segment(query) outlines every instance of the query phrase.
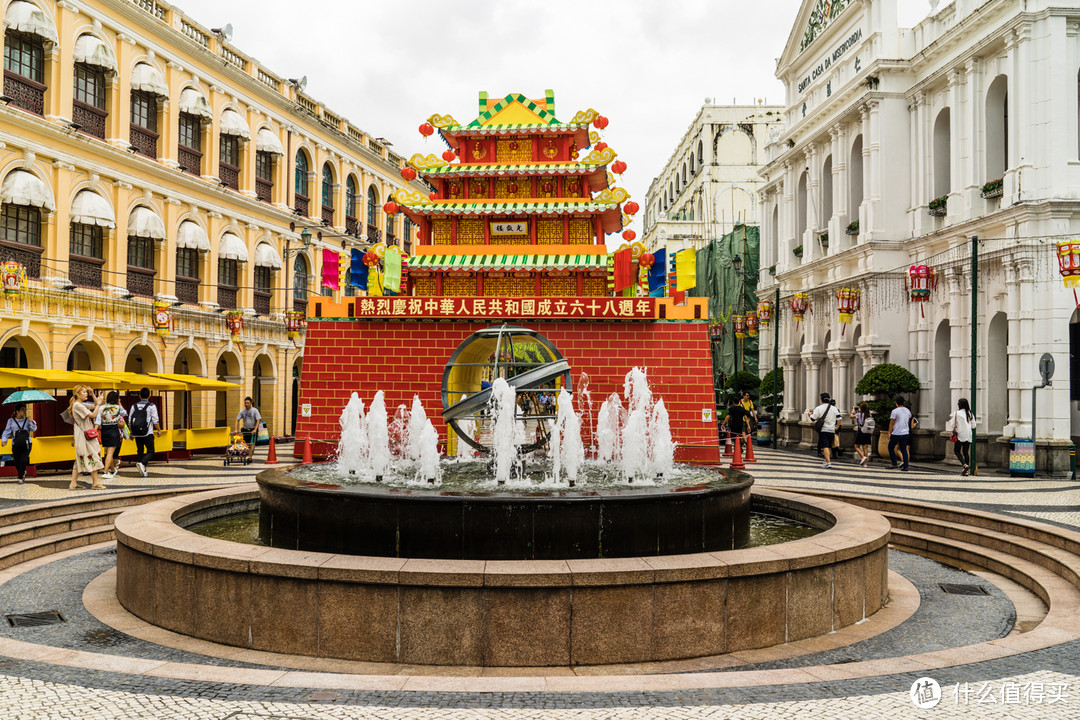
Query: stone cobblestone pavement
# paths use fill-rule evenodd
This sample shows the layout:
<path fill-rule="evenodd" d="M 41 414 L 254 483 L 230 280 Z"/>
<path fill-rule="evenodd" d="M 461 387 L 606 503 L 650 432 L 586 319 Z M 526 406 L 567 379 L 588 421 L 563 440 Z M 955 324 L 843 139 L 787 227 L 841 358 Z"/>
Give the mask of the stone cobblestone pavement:
<path fill-rule="evenodd" d="M 1045 718 L 1080 719 L 1080 643 L 1074 642 L 1015 656 L 928 672 L 941 684 L 938 706 L 920 710 L 911 699 L 912 684 L 922 676 L 917 670 L 854 680 L 761 684 L 748 672 L 744 684 L 726 687 L 703 685 L 698 689 L 634 690 L 633 679 L 619 678 L 610 691 L 560 692 L 554 678 L 546 687 L 536 678 L 522 678 L 521 691 L 484 692 L 470 686 L 467 678 L 401 678 L 397 685 L 377 684 L 362 677 L 319 673 L 292 673 L 308 683 L 258 684 L 238 675 L 231 683 L 109 671 L 104 662 L 83 668 L 0 656 L 0 718 L 41 719 L 77 718 L 81 720 L 167 718 L 207 720 L 310 720 L 326 718 L 536 720 L 609 720 L 725 718 L 759 719 L 806 717 L 825 720 L 844 718 Z M 826 471 L 813 456 L 758 448 L 758 463 L 747 468 L 763 486 L 834 490 L 916 499 L 1027 517 L 1070 527 L 1080 527 L 1080 484 L 1062 479 L 1014 479 L 996 475 L 962 478 L 948 466 L 916 467 L 906 474 L 878 466 L 865 469 L 841 462 Z M 249 480 L 263 465 L 221 468 L 220 459 L 206 458 L 155 465 L 148 480 L 127 469 L 105 492 L 141 488 L 232 483 Z M 46 476 L 23 486 L 0 482 L 0 508 L 88 494 L 89 490 L 65 491 L 66 476 Z M 289 456 L 288 448 L 279 447 L 279 455 Z"/>

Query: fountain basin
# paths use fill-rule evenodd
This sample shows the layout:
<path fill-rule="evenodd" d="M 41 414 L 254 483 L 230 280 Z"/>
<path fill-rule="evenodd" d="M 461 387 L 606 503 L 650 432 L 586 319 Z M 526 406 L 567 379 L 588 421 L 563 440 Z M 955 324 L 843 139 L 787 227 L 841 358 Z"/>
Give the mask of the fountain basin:
<path fill-rule="evenodd" d="M 116 519 L 118 599 L 129 612 L 155 625 L 201 639 L 240 647 L 321 657 L 407 664 L 536 667 L 639 662 L 701 657 L 813 637 L 856 622 L 876 612 L 886 600 L 888 522 L 877 513 L 836 501 L 757 489 L 750 500 L 754 510 L 795 518 L 828 529 L 810 538 L 770 546 L 717 552 L 607 559 L 547 560 L 444 560 L 343 555 L 247 545 L 195 535 L 182 526 L 252 508 L 260 495 L 254 484 L 168 499 L 128 510 Z"/>
<path fill-rule="evenodd" d="M 337 486 L 305 481 L 281 470 L 265 470 L 258 475 L 260 499 L 260 536 L 267 545 L 298 550 L 393 557 L 476 560 L 536 560 L 651 556 L 727 550 L 745 545 L 749 532 L 751 478 L 747 474 L 714 472 L 709 482 L 687 486 L 610 488 L 600 492 L 588 490 L 469 492 L 392 488 L 377 485 Z"/>

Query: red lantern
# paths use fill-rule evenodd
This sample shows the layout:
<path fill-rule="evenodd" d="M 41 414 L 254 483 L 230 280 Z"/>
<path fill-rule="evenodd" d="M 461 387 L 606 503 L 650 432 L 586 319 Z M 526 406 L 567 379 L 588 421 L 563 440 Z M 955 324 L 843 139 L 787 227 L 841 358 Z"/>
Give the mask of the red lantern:
<path fill-rule="evenodd" d="M 429 198 L 432 202 L 433 201 L 437 200 L 439 198 L 439 194 L 437 191 L 433 191 L 429 194 Z"/>
<path fill-rule="evenodd" d="M 638 212 L 640 208 L 639 204 L 633 201 L 631 201 L 626 203 L 623 207 L 624 212 L 630 215 L 634 215 Z"/>
<path fill-rule="evenodd" d="M 737 314 L 732 316 L 732 321 L 735 332 L 737 338 L 747 338 L 747 329 L 746 316 Z"/>
<path fill-rule="evenodd" d="M 790 305 L 796 325 L 803 320 L 807 312 L 812 312 L 811 305 L 807 293 L 803 292 L 799 292 L 794 295 L 790 301 Z"/>
<path fill-rule="evenodd" d="M 598 129 L 602 130 L 606 128 L 609 122 L 608 118 L 599 114 L 593 121 L 593 125 Z"/>
<path fill-rule="evenodd" d="M 633 241 L 636 237 L 636 232 L 628 229 L 622 233 L 623 239 L 629 242 Z"/>
<path fill-rule="evenodd" d="M 842 336 L 846 330 L 846 326 L 852 322 L 854 313 L 858 311 L 861 305 L 861 291 L 856 288 L 841 288 L 836 295 L 838 305 L 839 317 L 839 321 L 842 326 Z"/>
<path fill-rule="evenodd" d="M 653 254 L 649 253 L 644 253 L 639 259 L 639 266 L 646 268 L 651 268 L 655 262 L 655 258 Z"/>
<path fill-rule="evenodd" d="M 456 153 L 452 149 L 448 149 L 442 153 L 442 158 L 448 162 L 452 162 L 457 158 Z"/>
<path fill-rule="evenodd" d="M 759 321 L 756 311 L 748 311 L 746 318 L 747 335 L 751 337 L 757 337 L 758 333 Z"/>
<path fill-rule="evenodd" d="M 434 127 L 429 123 L 425 122 L 419 126 L 419 133 L 425 137 L 431 136 L 434 132 Z"/>
<path fill-rule="evenodd" d="M 606 142 L 599 142 L 595 144 L 594 148 L 597 152 L 601 152 L 609 147 Z"/>
<path fill-rule="evenodd" d="M 363 256 L 363 261 L 366 266 L 371 267 L 375 266 L 379 263 L 379 259 L 374 251 L 368 250 Z"/>
<path fill-rule="evenodd" d="M 518 184 L 512 182 L 507 185 L 507 191 L 511 194 L 517 193 L 518 189 Z"/>
<path fill-rule="evenodd" d="M 772 319 L 774 307 L 773 302 L 768 300 L 763 300 L 758 303 L 757 317 L 761 328 L 767 328 Z"/>
<path fill-rule="evenodd" d="M 406 166 L 407 167 L 403 167 L 400 174 L 407 181 L 411 181 L 415 180 L 417 176 L 417 172 L 414 168 Z"/>
<path fill-rule="evenodd" d="M 624 173 L 627 169 L 627 164 L 620 160 L 613 162 L 611 167 L 612 171 L 616 174 L 620 175 Z"/>
<path fill-rule="evenodd" d="M 1080 284 L 1080 243 L 1067 241 L 1057 243 L 1057 250 L 1059 266 L 1059 271 L 1062 276 L 1065 287 L 1073 289 L 1075 305 L 1080 309 L 1080 299 L 1077 299 L 1076 287 Z"/>
<path fill-rule="evenodd" d="M 383 205 L 384 212 L 389 215 L 393 215 L 397 213 L 399 208 L 396 202 L 390 201 Z"/>
<path fill-rule="evenodd" d="M 929 301 L 932 290 L 936 288 L 936 280 L 932 267 L 924 265 L 912 265 L 909 269 L 909 273 L 907 281 L 910 302 L 924 303 Z M 920 315 L 925 318 L 925 313 L 922 305 L 920 305 Z"/>

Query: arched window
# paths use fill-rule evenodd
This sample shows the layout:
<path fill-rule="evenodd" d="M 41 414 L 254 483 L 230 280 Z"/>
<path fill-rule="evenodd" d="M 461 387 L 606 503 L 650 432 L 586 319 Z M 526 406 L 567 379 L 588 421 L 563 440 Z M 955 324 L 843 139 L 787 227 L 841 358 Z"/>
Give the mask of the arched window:
<path fill-rule="evenodd" d="M 44 42 L 39 36 L 8 29 L 5 34 L 5 47 L 4 68 L 6 72 L 5 92 L 13 98 L 12 105 L 39 115 L 44 115 L 45 78 L 44 73 Z"/>
<path fill-rule="evenodd" d="M 1008 78 L 1000 74 L 991 84 L 987 92 L 986 101 L 986 145 L 985 150 L 987 182 L 1003 177 L 1009 166 L 1008 145 L 1008 121 L 1007 106 Z"/>
<path fill-rule="evenodd" d="M 368 235 L 372 235 L 377 226 L 378 197 L 374 186 L 370 186 L 367 195 L 367 223 L 369 227 Z"/>
<path fill-rule="evenodd" d="M 855 139 L 852 145 L 849 161 L 849 195 L 848 212 L 852 221 L 860 219 L 860 209 L 863 199 L 863 139 L 861 133 Z M 869 228 L 860 228 L 864 230 Z"/>
<path fill-rule="evenodd" d="M 309 167 L 306 154 L 301 150 L 297 152 L 295 164 L 294 189 L 295 197 L 294 208 L 300 215 L 307 216 L 309 199 L 308 192 L 308 183 Z"/>
<path fill-rule="evenodd" d="M 695 162 L 695 156 L 691 153 L 689 161 L 689 169 L 692 177 L 696 171 Z"/>
<path fill-rule="evenodd" d="M 303 254 L 298 254 L 294 261 L 294 288 L 293 292 L 294 302 L 303 302 L 305 308 L 309 289 L 309 279 L 308 264 L 306 259 Z"/>
<path fill-rule="evenodd" d="M 797 188 L 796 207 L 796 236 L 795 241 L 797 246 L 801 246 L 803 242 L 803 237 L 807 227 L 807 174 L 804 170 L 800 175 Z"/>
<path fill-rule="evenodd" d="M 325 163 L 322 172 L 322 203 L 325 208 L 333 209 L 333 172 L 329 163 Z"/>
<path fill-rule="evenodd" d="M 700 140 L 697 147 L 697 160 L 699 167 L 703 165 L 703 144 Z"/>
<path fill-rule="evenodd" d="M 933 141 L 933 151 L 934 155 L 933 164 L 934 177 L 933 192 L 934 198 L 945 196 L 951 191 L 951 126 L 950 109 L 946 108 L 940 111 L 935 121 Z"/>
<path fill-rule="evenodd" d="M 833 166 L 832 157 L 830 154 L 826 159 L 822 171 L 821 185 L 822 187 L 821 198 L 821 216 L 818 223 L 818 229 L 823 230 L 827 229 L 829 221 L 833 214 Z"/>
<path fill-rule="evenodd" d="M 356 219 L 356 203 L 357 185 L 354 177 L 350 175 L 347 180 L 346 187 L 346 214 L 347 218 Z"/>

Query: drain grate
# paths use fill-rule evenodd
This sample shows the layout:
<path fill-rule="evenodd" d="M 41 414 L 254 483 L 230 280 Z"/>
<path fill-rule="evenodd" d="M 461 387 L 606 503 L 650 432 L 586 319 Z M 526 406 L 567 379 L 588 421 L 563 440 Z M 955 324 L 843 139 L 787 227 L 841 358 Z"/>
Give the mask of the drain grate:
<path fill-rule="evenodd" d="M 10 627 L 37 627 L 62 623 L 67 621 L 56 609 L 48 611 L 29 613 L 4 615 Z"/>
<path fill-rule="evenodd" d="M 990 593 L 984 586 L 972 584 L 939 584 L 939 586 L 945 593 L 949 594 L 975 596 L 984 595 L 989 595 Z"/>

